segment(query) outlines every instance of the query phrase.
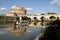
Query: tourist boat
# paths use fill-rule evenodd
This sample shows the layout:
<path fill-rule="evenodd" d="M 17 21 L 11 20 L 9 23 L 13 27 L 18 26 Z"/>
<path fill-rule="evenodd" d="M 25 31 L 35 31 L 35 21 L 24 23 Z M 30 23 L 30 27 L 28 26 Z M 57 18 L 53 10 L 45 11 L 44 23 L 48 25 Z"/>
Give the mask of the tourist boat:
<path fill-rule="evenodd" d="M 18 22 L 20 23 L 16 22 L 16 25 L 20 25 L 23 26 L 23 25 L 27 26 L 29 23 L 30 22 L 23 20 L 25 21 L 22 21 Z"/>

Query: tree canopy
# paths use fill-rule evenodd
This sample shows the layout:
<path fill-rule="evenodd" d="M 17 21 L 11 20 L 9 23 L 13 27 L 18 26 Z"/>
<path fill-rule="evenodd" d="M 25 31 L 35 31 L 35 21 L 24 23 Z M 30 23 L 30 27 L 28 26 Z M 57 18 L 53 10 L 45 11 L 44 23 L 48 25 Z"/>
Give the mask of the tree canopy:
<path fill-rule="evenodd" d="M 51 12 L 46 13 L 49 14 L 55 14 L 57 13 Z"/>

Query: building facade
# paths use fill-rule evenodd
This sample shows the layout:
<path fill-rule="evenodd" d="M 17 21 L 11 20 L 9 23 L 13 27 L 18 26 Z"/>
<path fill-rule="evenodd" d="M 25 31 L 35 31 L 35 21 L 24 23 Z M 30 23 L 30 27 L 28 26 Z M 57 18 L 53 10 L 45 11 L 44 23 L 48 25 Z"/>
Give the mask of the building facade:
<path fill-rule="evenodd" d="M 20 6 L 17 6 L 13 8 L 5 15 L 8 16 L 14 16 L 14 14 L 21 15 L 25 15 L 26 13 L 26 12 L 25 8 Z"/>

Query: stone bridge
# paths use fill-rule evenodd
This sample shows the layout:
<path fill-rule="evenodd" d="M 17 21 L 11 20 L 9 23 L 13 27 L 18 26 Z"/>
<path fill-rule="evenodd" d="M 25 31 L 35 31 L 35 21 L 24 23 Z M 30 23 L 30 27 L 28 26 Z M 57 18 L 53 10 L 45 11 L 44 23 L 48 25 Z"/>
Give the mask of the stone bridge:
<path fill-rule="evenodd" d="M 34 16 L 35 17 L 39 20 L 41 20 L 41 17 L 43 17 L 47 20 L 50 20 L 50 16 L 51 18 L 52 16 L 56 18 L 59 17 L 60 20 L 60 14 L 50 14 L 52 15 L 48 14 L 50 15 L 47 14 L 45 15 L 17 15 L 20 17 L 20 21 L 22 16 L 27 16 L 27 17 L 32 19 L 30 20 L 34 20 Z"/>

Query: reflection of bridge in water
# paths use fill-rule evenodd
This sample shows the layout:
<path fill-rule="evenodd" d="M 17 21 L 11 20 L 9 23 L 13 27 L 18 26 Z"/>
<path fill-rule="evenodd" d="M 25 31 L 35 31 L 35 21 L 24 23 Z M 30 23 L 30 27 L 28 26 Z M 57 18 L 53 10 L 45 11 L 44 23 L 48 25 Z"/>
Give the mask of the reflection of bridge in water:
<path fill-rule="evenodd" d="M 42 24 L 42 22 L 36 22 L 38 23 L 32 22 L 32 23 L 28 25 L 30 26 L 39 26 L 37 25 L 41 26 L 45 26 L 47 25 L 47 22 L 43 23 L 43 25 Z"/>
<path fill-rule="evenodd" d="M 32 23 L 27 26 L 23 26 L 25 25 L 22 26 L 19 26 L 19 28 L 14 29 L 14 25 L 7 26 L 6 28 L 1 28 L 0 31 L 4 33 L 2 34 L 0 34 L 0 39 L 5 40 L 9 40 L 7 39 L 12 40 L 33 40 L 37 37 L 36 36 L 40 34 L 42 29 L 43 29 L 40 25 L 39 27 L 40 23 L 35 23 L 37 24 L 33 23 Z M 35 24 L 35 25 L 34 26 L 34 24 Z M 4 25 L 4 27 L 5 27 L 5 26 Z"/>
<path fill-rule="evenodd" d="M 8 27 L 6 30 L 12 34 L 19 36 L 19 35 L 23 35 L 26 31 L 26 26 L 21 26 L 18 28 L 14 29 L 14 27 Z"/>
<path fill-rule="evenodd" d="M 27 27 L 36 27 L 34 26 L 44 27 L 42 26 L 41 26 L 41 22 L 35 23 L 33 22 L 27 26 L 25 25 L 15 25 L 20 27 L 18 28 L 14 28 L 14 26 L 12 27 L 8 27 L 6 30 L 12 34 L 15 35 L 20 36 L 18 35 L 23 35 L 26 31 Z"/>

